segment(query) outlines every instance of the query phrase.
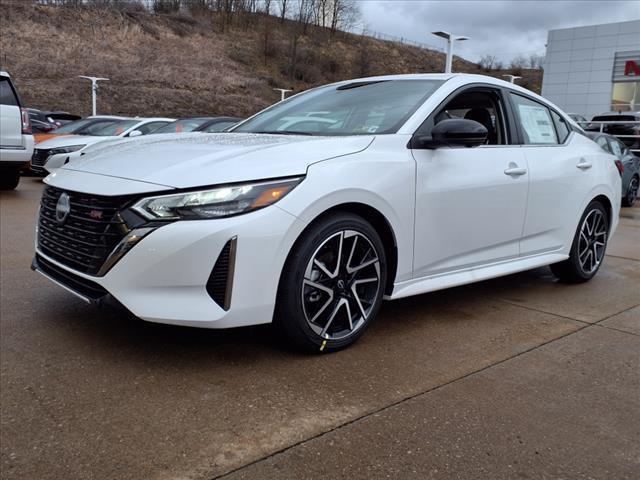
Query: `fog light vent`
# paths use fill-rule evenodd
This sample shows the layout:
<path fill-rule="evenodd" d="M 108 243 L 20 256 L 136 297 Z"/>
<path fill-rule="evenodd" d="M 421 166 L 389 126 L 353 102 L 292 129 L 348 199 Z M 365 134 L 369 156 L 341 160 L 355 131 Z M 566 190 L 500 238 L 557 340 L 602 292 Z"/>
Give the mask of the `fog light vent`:
<path fill-rule="evenodd" d="M 237 237 L 233 237 L 224 246 L 215 264 L 207 282 L 206 289 L 211 298 L 221 307 L 225 310 L 229 310 L 231 301 L 235 262 Z"/>

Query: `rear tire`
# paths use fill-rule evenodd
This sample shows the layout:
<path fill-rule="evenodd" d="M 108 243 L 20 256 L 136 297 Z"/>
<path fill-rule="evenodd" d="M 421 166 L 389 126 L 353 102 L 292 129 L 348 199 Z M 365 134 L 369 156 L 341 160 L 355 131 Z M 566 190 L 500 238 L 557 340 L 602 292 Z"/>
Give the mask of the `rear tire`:
<path fill-rule="evenodd" d="M 627 188 L 625 197 L 622 200 L 622 205 L 625 207 L 633 207 L 636 202 L 640 185 L 640 180 L 638 176 L 634 175 L 631 179 Z"/>
<path fill-rule="evenodd" d="M 5 170 L 3 169 L 0 173 L 0 190 L 14 190 L 18 186 L 20 179 L 20 174 L 18 170 L 9 169 Z"/>
<path fill-rule="evenodd" d="M 599 201 L 595 200 L 588 205 L 578 224 L 568 259 L 550 266 L 553 273 L 560 281 L 568 283 L 582 283 L 591 280 L 599 269 L 604 259 L 609 233 L 609 221 L 608 214 L 605 208 Z"/>
<path fill-rule="evenodd" d="M 379 236 L 372 226 L 359 216 L 345 212 L 327 217 L 311 225 L 298 240 L 290 253 L 282 273 L 276 302 L 275 323 L 282 331 L 295 349 L 310 353 L 326 353 L 335 351 L 354 343 L 364 332 L 378 314 L 384 293 L 387 267 L 384 247 Z"/>

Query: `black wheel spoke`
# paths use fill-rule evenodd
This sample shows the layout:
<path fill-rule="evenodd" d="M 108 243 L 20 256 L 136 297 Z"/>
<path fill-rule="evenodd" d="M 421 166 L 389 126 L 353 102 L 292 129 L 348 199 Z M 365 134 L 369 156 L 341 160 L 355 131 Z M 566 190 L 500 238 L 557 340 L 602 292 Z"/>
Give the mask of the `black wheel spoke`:
<path fill-rule="evenodd" d="M 607 238 L 607 228 L 606 219 L 602 212 L 597 209 L 592 209 L 584 219 L 579 233 L 578 244 L 578 260 L 583 271 L 588 274 L 593 273 L 599 266 L 604 256 Z"/>
<path fill-rule="evenodd" d="M 310 328 L 316 333 L 326 339 L 344 339 L 353 334 L 365 324 L 378 297 L 380 286 L 380 260 L 375 248 L 369 239 L 363 233 L 352 230 L 343 230 L 328 237 L 318 248 L 307 264 L 303 281 L 303 306 L 305 318 Z"/>

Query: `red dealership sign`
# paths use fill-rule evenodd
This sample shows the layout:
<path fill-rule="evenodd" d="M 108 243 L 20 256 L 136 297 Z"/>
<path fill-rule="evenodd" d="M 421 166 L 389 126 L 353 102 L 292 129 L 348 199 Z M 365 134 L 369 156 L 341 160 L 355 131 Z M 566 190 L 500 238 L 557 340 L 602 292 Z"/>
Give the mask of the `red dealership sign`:
<path fill-rule="evenodd" d="M 640 76 L 640 67 L 636 61 L 631 60 L 627 60 L 625 63 L 624 74 L 625 76 L 629 75 L 630 76 Z"/>

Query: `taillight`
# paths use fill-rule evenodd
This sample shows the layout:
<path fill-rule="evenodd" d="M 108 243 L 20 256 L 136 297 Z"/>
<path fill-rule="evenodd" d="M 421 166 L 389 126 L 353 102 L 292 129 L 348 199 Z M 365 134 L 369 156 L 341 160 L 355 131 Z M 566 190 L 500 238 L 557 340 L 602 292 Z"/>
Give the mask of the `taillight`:
<path fill-rule="evenodd" d="M 616 159 L 615 162 L 615 164 L 619 172 L 620 176 L 622 176 L 624 172 L 624 166 L 622 162 L 620 160 Z"/>
<path fill-rule="evenodd" d="M 21 114 L 22 130 L 22 134 L 30 134 L 32 133 L 32 129 L 29 116 L 27 109 L 23 108 L 21 108 Z"/>

